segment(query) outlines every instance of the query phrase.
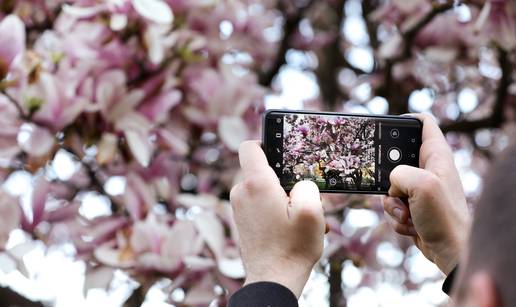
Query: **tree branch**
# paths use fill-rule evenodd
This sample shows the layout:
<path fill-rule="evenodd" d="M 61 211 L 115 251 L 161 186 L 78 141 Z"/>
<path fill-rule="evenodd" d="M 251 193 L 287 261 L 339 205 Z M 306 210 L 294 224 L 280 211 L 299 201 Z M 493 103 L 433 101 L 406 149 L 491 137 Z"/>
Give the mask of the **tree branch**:
<path fill-rule="evenodd" d="M 399 114 L 408 112 L 407 98 L 403 97 L 399 98 L 399 90 L 393 83 L 392 71 L 395 64 L 410 58 L 412 54 L 412 46 L 418 33 L 438 15 L 454 7 L 454 0 L 449 0 L 444 3 L 434 5 L 431 11 L 424 16 L 416 23 L 401 33 L 403 40 L 403 49 L 401 53 L 394 57 L 387 59 L 384 70 L 384 83 L 382 87 L 378 89 L 377 94 L 386 98 L 391 101 L 391 106 L 390 113 Z"/>
<path fill-rule="evenodd" d="M 498 58 L 499 64 L 502 71 L 502 75 L 498 85 L 493 110 L 490 116 L 476 120 L 464 120 L 448 123 L 441 126 L 442 132 L 473 132 L 476 130 L 484 128 L 497 128 L 501 127 L 505 120 L 504 111 L 507 100 L 508 93 L 508 89 L 512 81 L 511 77 L 512 69 L 512 63 L 510 62 L 508 53 L 501 48 L 497 48 L 499 53 Z"/>
<path fill-rule="evenodd" d="M 0 93 L 6 97 L 13 105 L 16 109 L 20 118 L 25 120 L 29 119 L 27 115 L 26 115 L 18 102 L 10 95 L 4 90 L 0 90 Z"/>
<path fill-rule="evenodd" d="M 4 306 L 12 306 L 35 307 L 42 307 L 45 306 L 41 303 L 32 301 L 28 299 L 11 289 L 7 287 L 0 287 L 0 302 L 4 302 L 1 304 Z"/>
<path fill-rule="evenodd" d="M 336 35 L 328 45 L 323 47 L 318 50 L 318 58 L 319 64 L 315 72 L 319 86 L 322 100 L 326 107 L 331 110 L 335 109 L 339 101 L 343 98 L 343 94 L 340 88 L 337 75 L 341 66 L 353 67 L 350 63 L 344 63 L 345 58 L 342 53 L 341 46 L 341 35 Z M 337 24 L 334 30 L 340 33 L 344 20 L 344 8 L 346 0 L 337 0 L 329 9 L 333 15 L 334 13 Z"/>
<path fill-rule="evenodd" d="M 362 16 L 364 21 L 366 25 L 367 32 L 369 37 L 370 46 L 375 50 L 377 50 L 380 44 L 377 36 L 377 32 L 378 24 L 374 23 L 369 20 L 368 16 L 377 9 L 378 5 L 378 1 L 374 0 L 362 0 Z"/>
<path fill-rule="evenodd" d="M 345 299 L 343 295 L 342 286 L 342 261 L 339 256 L 335 256 L 336 259 L 330 259 L 329 265 L 330 265 L 329 279 L 330 289 L 330 301 L 329 307 L 346 307 Z"/>
<path fill-rule="evenodd" d="M 280 69 L 286 62 L 285 56 L 289 48 L 291 39 L 293 35 L 296 31 L 305 13 L 311 6 L 315 1 L 313 0 L 309 0 L 305 5 L 301 7 L 297 10 L 296 14 L 289 16 L 285 9 L 281 10 L 285 16 L 285 20 L 283 30 L 283 37 L 279 47 L 273 63 L 269 69 L 259 74 L 259 82 L 262 86 L 269 87 L 271 84 L 274 78 L 278 73 Z"/>
<path fill-rule="evenodd" d="M 133 290 L 132 294 L 128 297 L 126 301 L 124 302 L 123 307 L 140 307 L 143 303 L 145 301 L 146 291 L 142 285 L 139 286 Z"/>
<path fill-rule="evenodd" d="M 441 4 L 437 4 L 433 6 L 433 9 L 424 16 L 416 23 L 411 27 L 400 34 L 404 39 L 404 45 L 403 52 L 397 56 L 387 60 L 393 64 L 404 60 L 410 58 L 412 53 L 411 48 L 416 37 L 418 33 L 434 19 L 438 15 L 445 12 L 454 7 L 454 1 L 448 1 Z"/>

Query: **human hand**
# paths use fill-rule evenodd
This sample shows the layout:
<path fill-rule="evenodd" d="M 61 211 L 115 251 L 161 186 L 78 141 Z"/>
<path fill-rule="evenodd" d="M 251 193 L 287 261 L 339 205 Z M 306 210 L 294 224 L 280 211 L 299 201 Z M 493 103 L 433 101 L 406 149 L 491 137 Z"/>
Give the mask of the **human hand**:
<path fill-rule="evenodd" d="M 236 185 L 230 193 L 230 199 L 239 236 L 240 249 L 246 273 L 246 284 L 262 281 L 276 282 L 287 287 L 299 298 L 312 269 L 321 256 L 323 248 L 323 239 L 325 231 L 325 221 L 318 187 L 312 181 L 303 181 L 296 184 L 290 193 L 290 198 L 284 191 L 274 171 L 269 165 L 265 155 L 258 142 L 248 141 L 240 145 L 239 154 L 240 162 L 244 177 L 243 182 Z"/>
<path fill-rule="evenodd" d="M 433 261 L 444 274 L 448 275 L 457 264 L 466 243 L 470 228 L 470 217 L 464 193 L 458 172 L 455 166 L 452 152 L 439 128 L 433 118 L 427 115 L 415 114 L 423 123 L 422 145 L 420 151 L 419 168 L 403 165 L 398 166 L 391 172 L 390 177 L 391 186 L 389 190 L 389 197 L 384 197 L 384 208 L 388 221 L 397 233 L 413 237 L 417 246 L 429 260 Z M 408 198 L 408 208 L 402 201 L 398 198 Z"/>

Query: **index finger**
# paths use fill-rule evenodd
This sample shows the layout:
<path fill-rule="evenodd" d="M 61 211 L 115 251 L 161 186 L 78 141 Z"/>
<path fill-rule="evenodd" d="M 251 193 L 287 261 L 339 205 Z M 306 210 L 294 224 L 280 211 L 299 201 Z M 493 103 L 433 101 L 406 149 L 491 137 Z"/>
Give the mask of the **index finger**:
<path fill-rule="evenodd" d="M 264 152 L 260 146 L 260 141 L 245 141 L 240 145 L 239 150 L 239 157 L 240 165 L 244 174 L 244 177 L 248 178 L 254 176 L 258 175 L 263 176 L 268 176 L 272 177 L 277 181 L 278 179 L 275 173 L 269 165 L 266 157 Z"/>

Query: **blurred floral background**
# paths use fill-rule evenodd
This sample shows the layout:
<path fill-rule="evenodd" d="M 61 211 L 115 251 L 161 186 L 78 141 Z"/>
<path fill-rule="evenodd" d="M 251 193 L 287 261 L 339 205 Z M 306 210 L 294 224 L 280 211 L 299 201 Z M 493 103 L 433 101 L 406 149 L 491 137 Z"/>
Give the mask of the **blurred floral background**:
<path fill-rule="evenodd" d="M 466 193 L 473 208 L 482 185 L 481 178 L 494 155 L 505 147 L 516 109 L 516 85 L 513 81 L 516 39 L 516 2 L 507 0 L 469 1 L 387 0 L 0 0 L 0 301 L 2 305 L 41 306 L 225 306 L 228 296 L 240 287 L 244 276 L 228 199 L 231 186 L 240 179 L 236 151 L 241 140 L 260 138 L 260 115 L 267 108 L 299 108 L 375 114 L 430 113 L 436 117 L 453 148 Z M 331 195 L 323 199 L 331 230 L 326 239 L 326 250 L 300 300 L 300 306 L 443 306 L 448 299 L 440 290 L 442 275 L 409 241 L 394 234 L 384 222 L 380 196 Z"/>

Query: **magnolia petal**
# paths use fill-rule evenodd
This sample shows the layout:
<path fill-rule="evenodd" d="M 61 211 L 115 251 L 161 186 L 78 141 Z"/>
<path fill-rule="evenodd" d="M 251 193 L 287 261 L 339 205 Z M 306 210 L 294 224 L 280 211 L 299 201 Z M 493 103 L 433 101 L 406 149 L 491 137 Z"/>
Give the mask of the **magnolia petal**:
<path fill-rule="evenodd" d="M 149 141 L 147 136 L 137 131 L 126 131 L 125 133 L 130 149 L 138 163 L 144 167 L 148 167 L 150 163 L 151 157 L 153 152 L 152 147 Z"/>
<path fill-rule="evenodd" d="M 81 204 L 77 203 L 65 204 L 67 203 L 64 199 L 59 208 L 54 210 L 45 212 L 43 220 L 44 220 L 50 223 L 56 223 L 73 219 L 77 217 Z"/>
<path fill-rule="evenodd" d="M 145 104 L 138 110 L 143 114 L 151 121 L 157 123 L 161 123 L 167 120 L 169 111 L 177 105 L 179 104 L 182 98 L 182 93 L 179 91 L 174 89 L 160 94 L 156 97 L 150 101 Z"/>
<path fill-rule="evenodd" d="M 127 177 L 127 187 L 126 191 L 130 190 L 134 192 L 139 202 L 141 203 L 140 210 L 144 212 L 141 213 L 146 213 L 157 201 L 155 192 L 151 185 L 147 184 L 140 176 L 135 173 L 130 173 Z"/>
<path fill-rule="evenodd" d="M 44 176 L 39 177 L 34 186 L 34 189 L 32 195 L 32 221 L 31 226 L 33 230 L 42 220 L 44 215 L 46 202 L 50 189 L 50 184 Z"/>
<path fill-rule="evenodd" d="M 150 62 L 156 65 L 160 64 L 164 60 L 165 56 L 165 47 L 163 44 L 163 32 L 159 26 L 149 26 L 144 34 L 144 40 L 147 47 L 148 55 Z"/>
<path fill-rule="evenodd" d="M 248 138 L 249 134 L 248 128 L 243 119 L 239 117 L 222 117 L 219 123 L 218 127 L 218 131 L 219 135 L 226 146 L 231 150 L 235 152 L 238 151 L 240 144 Z"/>
<path fill-rule="evenodd" d="M 83 289 L 83 293 L 85 297 L 91 288 L 92 289 L 99 288 L 108 290 L 107 289 L 112 281 L 115 270 L 109 267 L 103 266 L 87 270 L 85 275 L 85 279 Z"/>
<path fill-rule="evenodd" d="M 184 156 L 188 154 L 190 148 L 187 142 L 172 132 L 164 129 L 159 129 L 158 134 L 160 141 L 160 145 L 166 146 L 168 148 L 174 153 L 180 156 Z"/>
<path fill-rule="evenodd" d="M 191 208 L 191 207 L 195 207 L 214 208 L 220 200 L 217 197 L 211 194 L 197 194 L 183 193 L 176 196 L 176 200 L 180 205 Z"/>
<path fill-rule="evenodd" d="M 174 16 L 171 8 L 164 1 L 158 0 L 133 0 L 132 3 L 135 10 L 143 17 L 147 19 L 156 23 L 163 24 L 170 24 L 174 21 Z"/>
<path fill-rule="evenodd" d="M 135 261 L 132 259 L 127 259 L 126 257 L 122 257 L 121 251 L 113 248 L 108 245 L 104 245 L 99 247 L 94 250 L 94 257 L 100 262 L 106 265 L 119 268 L 125 268 L 125 269 L 133 267 L 135 265 Z"/>
<path fill-rule="evenodd" d="M 96 89 L 95 96 L 97 103 L 101 106 L 103 110 L 107 112 L 108 109 L 117 97 L 116 97 L 124 86 L 126 82 L 126 77 L 123 71 L 117 70 L 111 70 L 104 73 L 100 76 L 98 81 L 98 85 Z"/>
<path fill-rule="evenodd" d="M 378 52 L 380 57 L 385 59 L 392 58 L 399 54 L 402 50 L 403 44 L 404 44 L 403 39 L 400 34 L 396 33 L 384 43 L 381 45 Z"/>
<path fill-rule="evenodd" d="M 148 167 L 149 166 L 154 149 L 152 144 L 149 139 L 150 124 L 146 118 L 136 113 L 129 113 L 116 123 L 116 129 L 124 131 L 130 150 L 137 162 L 144 167 Z"/>
<path fill-rule="evenodd" d="M 241 258 L 229 259 L 231 258 L 222 258 L 218 260 L 218 268 L 221 273 L 227 277 L 235 279 L 245 278 L 245 270 Z"/>
<path fill-rule="evenodd" d="M 145 96 L 145 92 L 141 90 L 137 89 L 129 92 L 124 95 L 121 99 L 121 101 L 117 101 L 112 107 L 109 111 L 107 118 L 111 121 L 116 121 L 116 120 L 125 116 L 133 116 L 132 113 L 137 105 L 138 105 Z"/>
<path fill-rule="evenodd" d="M 99 13 L 107 9 L 107 7 L 101 5 L 84 7 L 74 6 L 66 4 L 64 4 L 62 10 L 67 14 L 74 17 L 79 18 L 88 18 L 93 17 Z"/>
<path fill-rule="evenodd" d="M 22 260 L 24 256 L 33 250 L 39 247 L 40 248 L 42 247 L 43 243 L 38 241 L 32 240 L 28 240 L 26 241 L 21 243 L 9 249 L 9 254 L 14 258 L 18 260 Z"/>
<path fill-rule="evenodd" d="M 200 234 L 213 252 L 217 258 L 222 256 L 225 243 L 224 229 L 222 224 L 216 215 L 212 212 L 202 212 L 204 213 L 197 214 L 194 219 L 195 224 Z"/>
<path fill-rule="evenodd" d="M 163 239 L 169 230 L 165 225 L 159 223 L 153 219 L 153 215 L 149 215 L 145 221 L 140 221 L 135 223 L 130 240 L 130 244 L 132 248 L 135 253 L 142 253 L 146 251 L 151 251 L 158 254 L 161 250 L 161 244 Z"/>
<path fill-rule="evenodd" d="M 137 193 L 132 189 L 126 189 L 124 195 L 124 205 L 132 219 L 132 220 L 137 221 L 142 219 L 144 210 L 142 207 L 143 206 Z"/>
<path fill-rule="evenodd" d="M 181 259 L 164 257 L 158 254 L 152 253 L 144 253 L 138 257 L 138 266 L 145 269 L 149 269 L 159 271 L 165 273 L 174 273 L 178 271 L 182 267 L 182 263 Z"/>
<path fill-rule="evenodd" d="M 9 15 L 3 19 L 0 23 L 0 66 L 3 62 L 8 68 L 14 58 L 25 50 L 26 33 L 24 24 L 20 18 L 15 15 Z"/>
<path fill-rule="evenodd" d="M 0 224 L 0 249 L 4 248 L 7 241 L 9 237 L 10 232 L 15 228 L 19 226 L 21 217 L 21 211 L 17 200 L 0 189 L 0 216 L 2 217 L 2 221 Z"/>
<path fill-rule="evenodd" d="M 198 237 L 197 232 L 193 223 L 189 221 L 177 221 L 166 235 L 162 248 L 161 253 L 164 257 L 172 259 L 183 259 L 184 257 L 193 253 L 193 242 L 195 242 L 197 237 Z"/>
<path fill-rule="evenodd" d="M 203 271 L 215 267 L 216 264 L 214 260 L 210 258 L 201 257 L 197 256 L 188 256 L 184 257 L 183 261 L 187 268 L 193 271 Z"/>
<path fill-rule="evenodd" d="M 188 306 L 200 306 L 198 305 L 206 306 L 213 300 L 215 299 L 216 295 L 214 292 L 214 286 L 215 282 L 210 274 L 205 274 L 201 281 L 197 282 L 186 294 L 185 299 L 183 303 Z"/>
<path fill-rule="evenodd" d="M 23 151 L 35 157 L 42 157 L 48 154 L 52 149 L 56 143 L 55 138 L 46 128 L 41 127 L 31 124 L 22 126 L 21 133 L 27 132 L 28 138 L 24 139 L 22 138 L 18 138 L 18 142 Z"/>
<path fill-rule="evenodd" d="M 118 139 L 116 135 L 109 133 L 103 133 L 101 140 L 98 146 L 98 150 L 96 158 L 98 165 L 102 165 L 106 164 L 110 162 L 115 158 L 117 151 Z"/>
<path fill-rule="evenodd" d="M 0 256 L 0 272 L 7 274 L 15 270 L 16 270 L 17 266 L 16 263 L 11 257 L 4 253 L 1 253 Z"/>

